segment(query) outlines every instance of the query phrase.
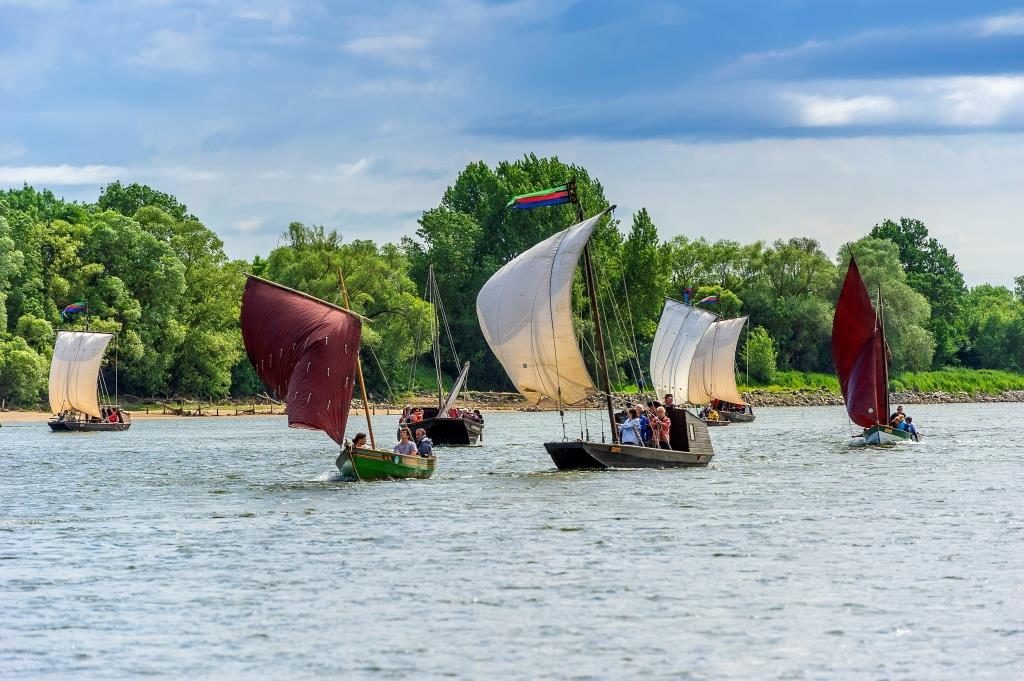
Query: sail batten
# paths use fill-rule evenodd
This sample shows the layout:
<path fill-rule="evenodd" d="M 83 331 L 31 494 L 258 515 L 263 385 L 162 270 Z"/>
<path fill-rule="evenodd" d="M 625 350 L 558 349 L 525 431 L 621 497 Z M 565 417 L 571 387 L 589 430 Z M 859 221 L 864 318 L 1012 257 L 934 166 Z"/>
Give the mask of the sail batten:
<path fill-rule="evenodd" d="M 242 336 L 250 362 L 269 391 L 286 402 L 289 427 L 322 430 L 338 444 L 343 442 L 352 397 L 361 330 L 361 320 L 356 314 L 302 293 L 250 275 L 243 294 L 241 316 Z"/>
<path fill-rule="evenodd" d="M 884 337 L 877 315 L 855 260 L 851 257 L 847 274 L 836 307 L 832 333 L 832 355 L 849 416 L 854 423 L 866 428 L 888 421 L 887 406 L 887 358 Z"/>
<path fill-rule="evenodd" d="M 519 392 L 532 403 L 579 404 L 597 392 L 577 342 L 572 316 L 572 285 L 574 272 L 585 247 L 597 224 L 607 211 L 602 212 L 550 237 L 524 252 L 504 266 L 486 282 L 477 297 L 477 313 L 485 339 Z"/>
<path fill-rule="evenodd" d="M 101 417 L 98 395 L 98 379 L 105 350 L 113 336 L 108 333 L 72 331 L 58 331 L 49 376 L 49 400 L 52 412 L 56 414 L 69 410 L 77 411 L 96 418 Z"/>

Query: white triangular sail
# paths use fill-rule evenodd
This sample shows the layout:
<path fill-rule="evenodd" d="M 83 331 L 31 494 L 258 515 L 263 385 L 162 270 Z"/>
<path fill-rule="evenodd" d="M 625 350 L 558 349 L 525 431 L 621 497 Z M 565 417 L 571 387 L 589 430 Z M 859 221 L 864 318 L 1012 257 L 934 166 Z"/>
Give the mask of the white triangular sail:
<path fill-rule="evenodd" d="M 580 403 L 596 392 L 576 339 L 572 315 L 572 282 L 577 263 L 595 227 L 607 210 L 552 236 L 524 252 L 504 266 L 487 281 L 477 296 L 477 312 L 483 334 L 489 346 L 505 369 L 517 390 L 532 403 L 551 402 L 572 405 Z"/>
<path fill-rule="evenodd" d="M 467 377 L 470 364 L 467 360 L 464 366 L 451 390 L 445 398 L 439 411 L 438 416 L 444 417 L 452 407 L 457 399 L 461 391 Z"/>
<path fill-rule="evenodd" d="M 104 352 L 113 335 L 106 333 L 67 331 L 58 331 L 49 376 L 49 399 L 52 412 L 56 414 L 66 410 L 75 410 L 97 418 L 101 417 L 98 395 L 98 378 Z"/>
<path fill-rule="evenodd" d="M 705 333 L 697 347 L 690 369 L 689 387 L 687 401 L 693 404 L 705 404 L 715 399 L 735 404 L 746 404 L 738 391 L 735 379 L 735 359 L 738 340 L 747 317 L 715 321 Z"/>
<path fill-rule="evenodd" d="M 667 299 L 659 323 L 652 346 L 650 365 L 651 377 L 659 398 L 671 393 L 681 402 L 687 399 L 692 361 L 698 346 L 705 333 L 717 319 L 715 315 L 703 309 Z"/>

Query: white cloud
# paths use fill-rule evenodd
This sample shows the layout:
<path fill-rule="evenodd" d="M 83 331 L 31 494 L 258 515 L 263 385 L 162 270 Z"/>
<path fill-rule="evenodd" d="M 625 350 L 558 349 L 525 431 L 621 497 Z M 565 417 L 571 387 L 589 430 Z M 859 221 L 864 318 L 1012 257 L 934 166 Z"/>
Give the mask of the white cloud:
<path fill-rule="evenodd" d="M 124 172 L 125 168 L 117 166 L 97 165 L 74 166 L 66 164 L 45 166 L 0 166 L 0 184 L 9 186 L 25 183 L 36 185 L 77 185 L 100 184 L 112 181 Z"/>
<path fill-rule="evenodd" d="M 199 33 L 188 33 L 161 28 L 150 35 L 146 46 L 135 55 L 132 60 L 137 65 L 153 69 L 179 71 L 189 73 L 199 73 L 207 70 L 212 62 L 205 40 Z"/>
<path fill-rule="evenodd" d="M 940 85 L 940 91 L 946 91 L 941 96 L 945 103 L 948 119 L 951 123 L 969 126 L 986 126 L 999 123 L 1016 114 L 1017 119 L 1024 122 L 1024 77 L 988 76 L 990 77 L 963 77 L 944 79 Z"/>
<path fill-rule="evenodd" d="M 897 108 L 896 102 L 889 97 L 865 95 L 846 98 L 815 95 L 792 95 L 791 97 L 798 105 L 799 122 L 804 125 L 815 127 L 822 126 L 843 126 L 863 124 L 875 124 L 889 120 Z"/>
<path fill-rule="evenodd" d="M 983 19 L 980 23 L 979 33 L 983 36 L 1002 35 L 1024 35 L 1024 12 L 1017 12 L 1004 15 L 990 17 Z"/>
<path fill-rule="evenodd" d="M 233 226 L 236 231 L 244 233 L 258 231 L 264 224 L 266 219 L 259 217 L 236 220 L 233 224 Z"/>

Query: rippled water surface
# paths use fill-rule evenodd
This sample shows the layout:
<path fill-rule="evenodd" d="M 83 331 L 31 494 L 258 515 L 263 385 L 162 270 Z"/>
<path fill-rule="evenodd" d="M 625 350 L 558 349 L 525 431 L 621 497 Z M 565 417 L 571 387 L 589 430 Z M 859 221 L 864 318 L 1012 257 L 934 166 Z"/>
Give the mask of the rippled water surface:
<path fill-rule="evenodd" d="M 0 433 L 0 678 L 188 678 L 555 679 L 1020 679 L 1024 670 L 1024 405 L 919 406 L 909 410 L 928 436 L 923 443 L 886 450 L 851 446 L 843 409 L 761 409 L 756 423 L 713 430 L 716 457 L 708 469 L 559 473 L 540 444 L 562 434 L 557 414 L 507 413 L 488 416 L 485 447 L 441 450 L 438 473 L 429 481 L 352 484 L 337 481 L 334 445 L 323 434 L 287 429 L 281 417 L 137 421 L 127 434 L 50 434 L 44 424 L 7 425 Z M 395 417 L 378 418 L 377 431 L 392 431 Z"/>

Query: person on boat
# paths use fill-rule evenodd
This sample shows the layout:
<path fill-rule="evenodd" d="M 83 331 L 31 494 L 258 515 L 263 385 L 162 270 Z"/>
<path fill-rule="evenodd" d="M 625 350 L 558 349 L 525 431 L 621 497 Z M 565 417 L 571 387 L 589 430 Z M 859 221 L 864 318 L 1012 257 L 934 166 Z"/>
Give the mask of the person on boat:
<path fill-rule="evenodd" d="M 712 421 L 716 421 L 716 422 L 720 420 L 720 416 L 718 411 L 711 407 L 707 414 L 707 420 Z"/>
<path fill-rule="evenodd" d="M 448 417 L 451 418 L 458 418 L 460 415 L 459 409 L 453 406 L 449 409 L 448 413 Z"/>
<path fill-rule="evenodd" d="M 399 420 L 399 428 L 403 427 L 411 420 L 412 409 L 410 405 L 406 405 L 403 409 L 402 413 Z"/>
<path fill-rule="evenodd" d="M 657 409 L 655 419 L 652 424 L 652 428 L 656 433 L 656 438 L 657 446 L 662 449 L 671 449 L 670 442 L 670 432 L 672 421 L 667 415 L 665 406 L 659 406 Z"/>
<path fill-rule="evenodd" d="M 393 447 L 393 452 L 405 456 L 413 456 L 417 454 L 417 448 L 415 443 L 411 441 L 411 434 L 408 428 L 403 428 L 399 433 L 400 441 Z"/>
<path fill-rule="evenodd" d="M 913 423 L 912 417 L 907 416 L 902 424 L 903 428 L 902 429 L 909 433 L 914 441 L 919 441 L 919 435 L 917 430 Z"/>
<path fill-rule="evenodd" d="M 120 420 L 118 410 L 115 408 L 111 408 L 109 411 L 108 422 L 113 423 L 118 423 Z"/>
<path fill-rule="evenodd" d="M 663 403 L 666 408 L 670 408 L 674 406 L 674 398 L 672 394 L 666 394 L 663 399 Z"/>
<path fill-rule="evenodd" d="M 625 420 L 618 425 L 621 444 L 642 445 L 640 429 L 640 423 L 636 408 L 631 407 L 628 411 Z"/>
<path fill-rule="evenodd" d="M 890 422 L 890 426 L 898 430 L 904 430 L 903 423 L 904 425 L 905 416 L 901 413 L 895 416 Z"/>
<path fill-rule="evenodd" d="M 479 409 L 474 409 L 473 412 L 474 420 L 475 420 L 483 425 L 484 419 Z"/>
<path fill-rule="evenodd" d="M 352 441 L 352 447 L 359 448 L 363 448 L 366 446 L 367 434 L 359 431 L 354 437 Z"/>
<path fill-rule="evenodd" d="M 416 408 L 413 412 L 411 418 L 411 423 L 417 423 L 423 421 L 424 415 L 422 408 Z"/>
<path fill-rule="evenodd" d="M 422 457 L 433 457 L 432 444 L 432 440 L 426 435 L 426 431 L 422 428 L 416 429 L 415 438 L 417 453 Z"/>
<path fill-rule="evenodd" d="M 641 439 L 643 446 L 651 447 L 652 435 L 649 413 L 646 409 L 638 409 L 639 416 L 638 418 Z"/>
<path fill-rule="evenodd" d="M 903 405 L 898 405 L 895 412 L 889 416 L 889 424 L 894 427 L 897 425 L 897 417 L 900 421 L 905 417 L 904 413 L 904 409 Z"/>

